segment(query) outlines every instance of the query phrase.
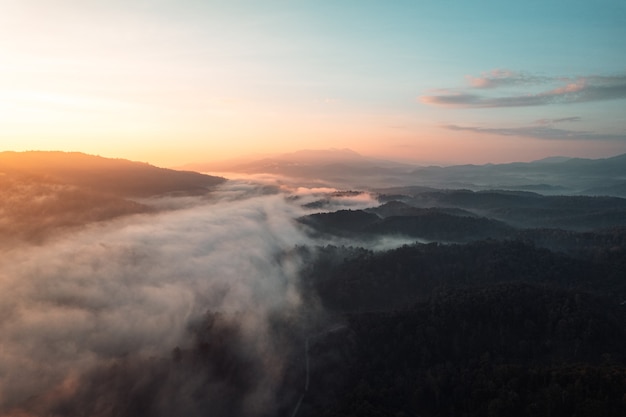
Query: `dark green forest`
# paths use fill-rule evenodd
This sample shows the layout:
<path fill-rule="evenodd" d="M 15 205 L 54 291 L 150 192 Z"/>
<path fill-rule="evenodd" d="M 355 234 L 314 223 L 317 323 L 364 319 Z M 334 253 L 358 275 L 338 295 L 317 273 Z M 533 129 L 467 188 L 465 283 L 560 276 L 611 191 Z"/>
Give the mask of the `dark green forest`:
<path fill-rule="evenodd" d="M 319 394 L 305 396 L 299 415 L 360 416 L 626 416 L 626 233 L 623 199 L 579 196 L 548 197 L 526 192 L 483 192 L 418 189 L 416 195 L 381 196 L 382 206 L 364 211 L 352 210 L 316 214 L 300 219 L 315 235 L 371 240 L 383 235 L 412 237 L 430 241 L 379 252 L 355 245 L 297 248 L 305 262 L 303 292 L 309 296 L 308 302 L 321 304 L 346 326 L 326 341 L 318 341 L 320 362 L 334 350 L 345 357 L 311 377 L 318 390 L 331 387 L 324 401 Z M 342 381 L 338 386 L 327 381 Z"/>
<path fill-rule="evenodd" d="M 626 340 L 626 307 L 623 303 L 624 252 L 611 256 L 589 255 L 588 259 L 556 253 L 523 242 L 481 241 L 465 245 L 414 245 L 379 254 L 361 249 L 332 247 L 320 248 L 326 260 L 310 271 L 312 293 L 347 322 L 342 343 L 353 347 L 353 355 L 340 376 L 347 380 L 331 408 L 310 403 L 310 415 L 354 416 L 403 415 L 426 416 L 594 416 L 623 416 L 626 410 L 626 370 L 624 359 Z"/>

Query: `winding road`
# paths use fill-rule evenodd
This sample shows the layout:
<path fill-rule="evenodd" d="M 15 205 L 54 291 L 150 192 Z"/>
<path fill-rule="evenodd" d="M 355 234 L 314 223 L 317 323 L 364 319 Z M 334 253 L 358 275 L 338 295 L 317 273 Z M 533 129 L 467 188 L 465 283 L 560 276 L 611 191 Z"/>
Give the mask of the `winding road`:
<path fill-rule="evenodd" d="M 313 339 L 318 338 L 327 334 L 348 327 L 343 324 L 336 324 L 312 336 L 308 336 L 305 341 L 305 378 L 304 389 L 295 407 L 291 417 L 295 417 L 307 392 L 309 388 L 310 382 L 310 358 L 309 351 L 310 341 Z"/>

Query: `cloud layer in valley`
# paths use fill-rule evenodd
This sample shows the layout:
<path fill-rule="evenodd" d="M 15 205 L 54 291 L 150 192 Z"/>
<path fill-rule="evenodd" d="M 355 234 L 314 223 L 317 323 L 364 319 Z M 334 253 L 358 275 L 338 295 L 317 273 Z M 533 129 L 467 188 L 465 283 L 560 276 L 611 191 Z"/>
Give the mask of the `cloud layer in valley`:
<path fill-rule="evenodd" d="M 6 252 L 0 261 L 0 332 L 2 339 L 0 354 L 0 415 L 47 415 L 46 403 L 53 404 L 61 396 L 67 397 L 80 388 L 78 381 L 91 371 L 123 358 L 169 357 L 172 349 L 190 344 L 189 326 L 210 310 L 238 317 L 242 345 L 254 346 L 264 357 L 255 359 L 259 375 L 245 400 L 255 403 L 249 407 L 272 403 L 284 352 L 269 341 L 269 317 L 275 312 L 296 311 L 301 304 L 298 282 L 299 261 L 296 256 L 283 256 L 296 246 L 314 243 L 293 220 L 309 212 L 301 206 L 334 190 L 288 189 L 233 180 L 223 186 L 209 199 L 197 199 L 195 206 L 188 198 L 180 209 L 163 213 L 135 216 L 89 226 L 44 245 Z M 333 207 L 370 207 L 374 200 L 365 195 L 339 196 Z"/>

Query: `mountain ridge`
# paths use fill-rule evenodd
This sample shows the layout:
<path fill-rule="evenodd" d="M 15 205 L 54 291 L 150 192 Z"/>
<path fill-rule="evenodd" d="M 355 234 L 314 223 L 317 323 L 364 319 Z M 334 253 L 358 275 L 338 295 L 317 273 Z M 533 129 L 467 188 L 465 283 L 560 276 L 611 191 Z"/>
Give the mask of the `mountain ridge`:
<path fill-rule="evenodd" d="M 96 191 L 106 192 L 125 197 L 147 197 L 154 195 L 181 192 L 197 193 L 223 182 L 223 178 L 187 171 L 180 171 L 153 166 L 147 163 L 115 158 L 108 158 L 77 152 L 49 151 L 32 151 L 20 152 L 6 151 L 0 153 L 0 171 L 10 175 L 25 176 L 37 181 L 48 182 L 59 182 L 92 189 Z"/>
<path fill-rule="evenodd" d="M 602 195 L 626 197 L 626 153 L 606 158 L 591 159 L 560 156 L 544 158 L 536 161 L 478 165 L 474 164 L 464 164 L 447 166 L 433 165 L 425 166 L 363 156 L 349 149 L 328 149 L 324 150 L 306 150 L 239 162 L 218 162 L 210 164 L 188 164 L 181 167 L 203 172 L 227 172 L 251 174 L 269 174 L 302 179 L 315 180 L 333 186 L 369 189 L 394 186 L 423 186 L 439 188 L 464 188 L 480 190 L 493 188 L 540 192 L 547 195 L 571 194 Z"/>
<path fill-rule="evenodd" d="M 224 179 L 191 172 L 180 172 L 152 166 L 148 164 L 119 159 L 111 159 L 75 152 L 32 151 L 28 152 L 0 152 L 0 251 L 27 243 L 42 243 L 64 231 L 73 230 L 91 223 L 105 221 L 129 215 L 151 213 L 157 210 L 146 197 L 181 194 L 185 195 L 205 193 L 212 187 L 224 181 Z"/>

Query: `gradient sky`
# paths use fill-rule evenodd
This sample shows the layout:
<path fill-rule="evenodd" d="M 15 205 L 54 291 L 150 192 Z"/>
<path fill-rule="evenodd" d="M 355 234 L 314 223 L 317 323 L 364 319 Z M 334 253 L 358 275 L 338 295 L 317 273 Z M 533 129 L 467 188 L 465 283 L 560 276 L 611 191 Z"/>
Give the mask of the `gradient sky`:
<path fill-rule="evenodd" d="M 626 152 L 626 1 L 509 1 L 229 0 L 0 0 L 0 150 L 67 150 L 145 161 L 162 166 L 303 149 L 350 148 L 365 155 L 437 163 L 478 163 L 536 159 L 552 155 L 603 157 Z"/>

